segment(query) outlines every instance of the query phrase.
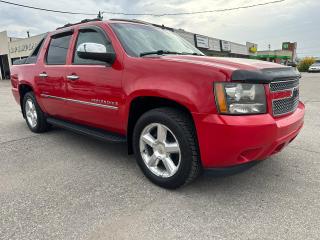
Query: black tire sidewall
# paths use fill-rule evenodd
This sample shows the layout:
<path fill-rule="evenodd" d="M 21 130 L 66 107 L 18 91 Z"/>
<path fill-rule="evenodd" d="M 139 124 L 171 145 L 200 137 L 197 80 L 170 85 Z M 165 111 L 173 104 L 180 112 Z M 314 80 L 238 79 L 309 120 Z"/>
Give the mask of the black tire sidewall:
<path fill-rule="evenodd" d="M 153 182 L 163 187 L 168 188 L 176 188 L 184 184 L 188 178 L 192 167 L 193 155 L 192 150 L 187 140 L 189 136 L 187 136 L 183 129 L 179 124 L 164 113 L 160 111 L 151 110 L 142 116 L 138 121 L 135 127 L 133 137 L 133 142 L 134 150 L 137 162 L 140 167 L 146 176 Z M 144 128 L 148 125 L 153 123 L 159 123 L 164 125 L 169 128 L 172 133 L 174 134 L 178 141 L 181 153 L 181 159 L 178 171 L 172 176 L 168 178 L 159 177 L 152 173 L 145 164 L 140 153 L 140 149 L 139 144 L 140 140 L 140 136 Z"/>
<path fill-rule="evenodd" d="M 38 104 L 34 95 L 32 92 L 29 92 L 25 94 L 23 100 L 23 113 L 27 124 L 29 128 L 32 132 L 38 133 L 43 131 L 43 126 L 45 119 L 44 120 L 44 115 Z M 31 100 L 35 106 L 35 107 L 37 114 L 37 123 L 35 127 L 32 127 L 29 123 L 27 119 L 25 108 L 26 102 L 29 100 Z"/>

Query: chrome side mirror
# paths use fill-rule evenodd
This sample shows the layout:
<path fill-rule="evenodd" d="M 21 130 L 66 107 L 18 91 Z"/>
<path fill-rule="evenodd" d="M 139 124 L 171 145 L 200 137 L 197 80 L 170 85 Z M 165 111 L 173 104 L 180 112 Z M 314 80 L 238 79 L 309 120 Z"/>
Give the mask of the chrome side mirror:
<path fill-rule="evenodd" d="M 81 58 L 85 59 L 89 59 L 103 61 L 107 63 L 113 64 L 115 60 L 116 55 L 113 53 L 107 52 L 107 51 L 106 47 L 102 44 L 94 43 L 89 43 L 83 43 L 78 46 L 77 51 L 77 55 Z"/>
<path fill-rule="evenodd" d="M 77 49 L 77 52 L 82 53 L 101 53 L 99 54 L 107 53 L 106 47 L 104 45 L 96 43 L 83 43 L 79 45 Z"/>

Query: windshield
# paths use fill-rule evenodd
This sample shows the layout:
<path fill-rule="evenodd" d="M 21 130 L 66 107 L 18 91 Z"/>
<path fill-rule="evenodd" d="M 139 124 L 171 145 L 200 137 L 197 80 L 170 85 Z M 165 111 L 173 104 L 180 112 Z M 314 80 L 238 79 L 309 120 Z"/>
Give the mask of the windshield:
<path fill-rule="evenodd" d="M 203 53 L 196 48 L 191 44 L 176 34 L 171 31 L 148 25 L 139 24 L 121 23 L 112 23 L 111 26 L 114 31 L 119 39 L 124 48 L 127 53 L 131 56 L 137 57 L 144 53 L 156 52 L 157 51 L 170 52 L 179 54 L 188 54 L 203 55 Z"/>

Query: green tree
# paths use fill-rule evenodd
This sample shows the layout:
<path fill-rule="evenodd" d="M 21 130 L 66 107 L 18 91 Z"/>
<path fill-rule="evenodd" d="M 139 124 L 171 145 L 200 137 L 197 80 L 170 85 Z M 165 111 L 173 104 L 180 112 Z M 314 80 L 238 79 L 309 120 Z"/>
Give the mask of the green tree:
<path fill-rule="evenodd" d="M 306 57 L 302 59 L 298 65 L 298 70 L 301 72 L 307 72 L 310 66 L 314 63 L 315 63 L 316 59 L 313 57 Z"/>

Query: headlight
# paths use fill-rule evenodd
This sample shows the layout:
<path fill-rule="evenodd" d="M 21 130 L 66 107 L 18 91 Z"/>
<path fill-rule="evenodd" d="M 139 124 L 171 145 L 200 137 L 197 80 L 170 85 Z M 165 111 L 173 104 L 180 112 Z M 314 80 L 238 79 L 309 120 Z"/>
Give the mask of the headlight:
<path fill-rule="evenodd" d="M 233 83 L 232 83 L 214 83 L 216 103 L 221 114 L 231 114 L 235 115 L 248 114 L 257 114 L 266 113 L 266 97 L 264 87 L 262 84 Z"/>

